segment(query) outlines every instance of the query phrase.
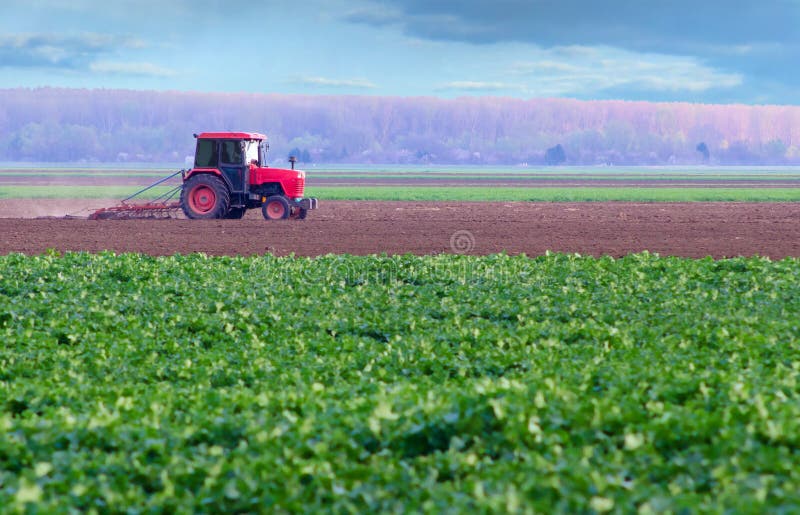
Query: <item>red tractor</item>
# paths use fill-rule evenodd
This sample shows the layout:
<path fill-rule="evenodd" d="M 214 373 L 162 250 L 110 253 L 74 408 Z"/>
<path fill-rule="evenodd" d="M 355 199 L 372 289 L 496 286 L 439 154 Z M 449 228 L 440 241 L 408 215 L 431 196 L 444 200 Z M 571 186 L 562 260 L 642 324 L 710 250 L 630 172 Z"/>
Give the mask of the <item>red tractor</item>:
<path fill-rule="evenodd" d="M 308 211 L 317 208 L 318 202 L 316 198 L 304 198 L 305 172 L 294 168 L 295 159 L 291 157 L 292 170 L 266 167 L 267 136 L 257 133 L 233 132 L 206 132 L 195 136 L 197 142 L 193 168 L 176 172 L 154 183 L 124 199 L 116 206 L 99 209 L 88 215 L 90 219 L 170 218 L 180 209 L 189 219 L 241 219 L 247 209 L 261 207 L 262 213 L 267 220 L 294 219 L 304 219 Z M 143 195 L 175 179 L 180 175 L 183 183 L 148 201 L 143 201 Z M 171 200 L 180 192 L 180 203 Z"/>
<path fill-rule="evenodd" d="M 242 218 L 246 210 L 260 207 L 266 220 L 292 219 L 304 219 L 309 209 L 317 209 L 317 198 L 304 198 L 305 172 L 294 168 L 294 160 L 291 169 L 272 168 L 265 165 L 268 147 L 266 135 L 257 133 L 235 132 L 207 132 L 195 135 L 197 142 L 193 169 L 182 172 L 183 183 L 180 195 L 180 206 L 186 216 L 191 219 Z"/>

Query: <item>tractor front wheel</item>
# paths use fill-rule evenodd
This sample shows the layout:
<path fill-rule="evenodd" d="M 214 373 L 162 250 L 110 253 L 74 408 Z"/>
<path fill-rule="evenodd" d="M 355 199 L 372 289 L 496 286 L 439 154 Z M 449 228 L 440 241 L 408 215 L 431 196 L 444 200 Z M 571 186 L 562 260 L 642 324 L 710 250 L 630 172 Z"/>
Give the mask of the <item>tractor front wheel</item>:
<path fill-rule="evenodd" d="M 223 218 L 228 214 L 230 207 L 230 195 L 227 187 L 220 177 L 209 174 L 201 174 L 190 177 L 184 184 L 181 192 L 180 205 L 185 215 L 191 219 L 218 219 Z"/>
<path fill-rule="evenodd" d="M 267 198 L 262 205 L 262 215 L 267 220 L 279 220 L 288 218 L 290 214 L 290 207 L 286 198 L 281 195 L 274 195 Z"/>

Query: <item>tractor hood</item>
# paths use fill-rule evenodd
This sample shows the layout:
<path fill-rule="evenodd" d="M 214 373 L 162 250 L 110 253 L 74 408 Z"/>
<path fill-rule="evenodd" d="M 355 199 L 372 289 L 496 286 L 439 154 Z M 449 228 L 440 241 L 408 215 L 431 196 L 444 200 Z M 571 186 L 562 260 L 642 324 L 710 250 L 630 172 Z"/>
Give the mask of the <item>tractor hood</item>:
<path fill-rule="evenodd" d="M 292 199 L 302 198 L 304 193 L 305 179 L 306 175 L 305 171 L 296 169 L 293 170 L 289 169 L 265 167 L 256 167 L 250 170 L 250 181 L 251 187 L 264 184 L 273 183 L 279 183 L 286 196 Z"/>
<path fill-rule="evenodd" d="M 269 174 L 274 177 L 297 178 L 301 178 L 305 179 L 306 173 L 304 170 L 296 169 L 274 168 L 272 167 L 256 167 L 252 173 L 260 173 Z"/>

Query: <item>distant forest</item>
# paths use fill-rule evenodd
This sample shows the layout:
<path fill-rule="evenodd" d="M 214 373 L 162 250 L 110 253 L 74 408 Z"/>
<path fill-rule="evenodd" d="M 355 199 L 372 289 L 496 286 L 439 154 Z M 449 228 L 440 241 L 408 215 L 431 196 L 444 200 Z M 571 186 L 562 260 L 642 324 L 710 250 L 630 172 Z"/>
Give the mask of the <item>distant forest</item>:
<path fill-rule="evenodd" d="M 676 165 L 719 164 L 725 165 L 800 164 L 800 106 L 714 105 L 556 99 L 527 100 L 490 97 L 447 99 L 418 97 L 323 96 L 39 88 L 0 90 L 0 161 L 105 162 L 174 162 L 181 165 L 194 148 L 193 132 L 245 129 L 269 134 L 272 160 L 284 162 L 290 153 L 302 161 L 318 163 L 549 165 Z"/>

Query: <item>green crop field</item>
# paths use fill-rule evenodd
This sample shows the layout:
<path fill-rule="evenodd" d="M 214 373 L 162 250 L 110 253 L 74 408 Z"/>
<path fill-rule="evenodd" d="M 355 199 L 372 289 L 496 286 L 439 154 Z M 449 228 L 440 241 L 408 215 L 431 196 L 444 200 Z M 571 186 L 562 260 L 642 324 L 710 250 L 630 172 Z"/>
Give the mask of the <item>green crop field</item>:
<path fill-rule="evenodd" d="M 389 200 L 412 201 L 514 201 L 579 202 L 602 201 L 658 202 L 733 201 L 767 202 L 786 201 L 800 201 L 800 188 L 720 188 L 701 188 L 571 187 L 492 187 L 446 186 L 309 186 L 306 191 L 306 196 L 316 196 L 323 200 Z M 0 185 L 0 198 L 123 198 L 140 190 L 142 186 L 22 186 Z M 158 186 L 148 192 L 152 197 L 170 190 L 174 186 Z"/>
<path fill-rule="evenodd" d="M 344 180 L 356 182 L 380 179 L 401 179 L 405 180 L 420 179 L 443 181 L 487 182 L 498 181 L 519 182 L 523 181 L 540 180 L 563 182 L 569 182 L 616 181 L 622 184 L 631 181 L 652 182 L 663 181 L 689 183 L 696 182 L 718 182 L 722 181 L 734 183 L 747 181 L 766 182 L 800 182 L 800 175 L 707 175 L 660 175 L 656 174 L 646 175 L 619 174 L 615 175 L 597 174 L 554 174 L 545 172 L 525 174 L 519 173 L 515 174 L 439 173 L 432 172 L 423 174 L 417 173 L 346 173 L 313 171 L 309 173 L 310 180 L 317 178 Z"/>
<path fill-rule="evenodd" d="M 454 186 L 450 187 L 424 186 L 314 186 L 308 188 L 307 195 L 330 200 L 392 200 L 415 201 L 493 201 L 498 202 L 517 201 L 568 202 L 618 201 L 639 202 L 686 202 L 709 201 L 746 201 L 753 202 L 800 201 L 800 188 L 647 188 L 625 187 L 614 188 L 604 187 L 475 187 Z"/>
<path fill-rule="evenodd" d="M 19 198 L 62 199 L 90 199 L 99 198 L 103 199 L 116 198 L 121 199 L 135 193 L 143 188 L 143 186 L 74 186 L 60 185 L 40 186 L 0 185 L 0 199 Z M 150 198 L 163 194 L 174 188 L 177 184 L 167 186 L 157 186 L 146 192 Z"/>
<path fill-rule="evenodd" d="M 320 172 L 341 173 L 374 173 L 381 174 L 404 173 L 437 174 L 490 175 L 500 174 L 542 175 L 558 175 L 569 176 L 573 175 L 590 176 L 596 175 L 617 176 L 718 176 L 732 177 L 741 176 L 800 176 L 800 167 L 796 166 L 612 166 L 533 166 L 529 167 L 509 165 L 504 166 L 478 165 L 361 165 L 302 164 L 298 166 L 311 174 Z"/>
<path fill-rule="evenodd" d="M 319 512 L 488 512 L 791 513 L 800 511 L 800 259 L 689 260 L 641 254 L 618 259 L 572 256 L 328 256 L 315 258 L 100 255 L 51 253 L 41 256 L 5 255 L 0 264 L 0 512 Z"/>

